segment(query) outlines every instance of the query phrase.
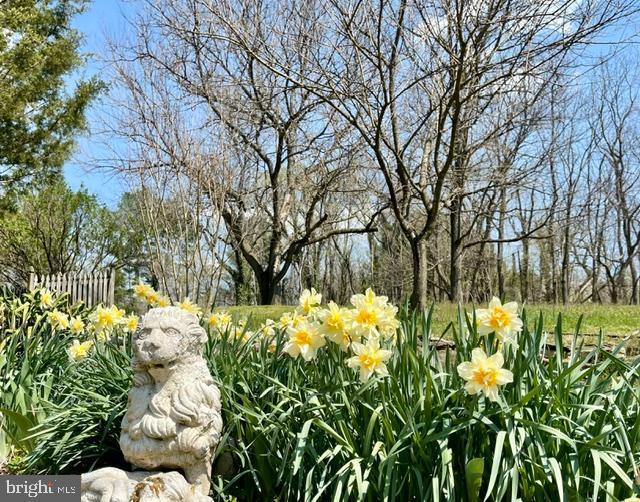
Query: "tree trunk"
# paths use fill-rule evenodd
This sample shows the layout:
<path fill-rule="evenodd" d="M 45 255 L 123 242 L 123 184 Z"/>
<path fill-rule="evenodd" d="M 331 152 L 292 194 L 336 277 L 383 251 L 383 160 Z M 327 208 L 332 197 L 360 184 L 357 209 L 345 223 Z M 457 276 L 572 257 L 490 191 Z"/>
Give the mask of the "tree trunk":
<path fill-rule="evenodd" d="M 570 240 L 571 236 L 570 231 L 569 217 L 568 214 L 565 223 L 563 249 L 561 279 L 561 292 L 563 305 L 567 305 L 569 302 L 570 278 L 569 262 L 570 260 Z"/>
<path fill-rule="evenodd" d="M 414 309 L 422 309 L 426 308 L 427 300 L 427 247 L 425 238 L 418 241 L 412 240 L 410 244 L 411 245 L 413 278 L 412 281 L 412 291 L 410 299 L 410 307 Z"/>
<path fill-rule="evenodd" d="M 555 246 L 555 237 L 552 236 L 551 241 L 551 247 L 549 253 L 550 258 L 551 262 L 551 266 L 550 297 L 550 301 L 554 303 L 554 304 L 558 303 L 557 284 L 557 264 Z"/>
<path fill-rule="evenodd" d="M 503 184 L 500 193 L 500 210 L 499 214 L 498 237 L 496 256 L 497 275 L 498 283 L 498 295 L 501 299 L 505 297 L 505 286 L 504 263 L 504 245 L 502 241 L 505 237 L 505 225 L 506 203 L 506 189 Z"/>
<path fill-rule="evenodd" d="M 458 197 L 455 197 L 451 207 L 450 220 L 450 265 L 449 284 L 448 297 L 450 301 L 455 303 L 460 301 L 460 234 L 461 230 L 460 225 L 460 215 L 461 203 Z"/>
<path fill-rule="evenodd" d="M 592 261 L 592 284 L 591 301 L 595 303 L 601 303 L 601 300 L 598 287 L 598 283 L 600 272 L 600 268 L 598 258 L 595 252 Z"/>
<path fill-rule="evenodd" d="M 523 239 L 521 269 L 520 273 L 521 279 L 521 298 L 522 304 L 528 300 L 529 284 L 529 261 L 530 257 L 529 252 L 529 244 L 528 239 Z"/>
<path fill-rule="evenodd" d="M 610 281 L 610 300 L 612 304 L 617 304 L 618 302 L 618 291 L 617 282 L 618 282 L 615 278 Z"/>
<path fill-rule="evenodd" d="M 480 292 L 477 285 L 478 281 L 478 277 L 481 272 L 486 276 L 491 276 L 490 264 L 485 262 L 485 250 L 491 234 L 492 224 L 492 219 L 490 215 L 487 215 L 485 219 L 485 227 L 483 235 L 483 241 L 479 246 L 477 262 L 476 266 L 473 269 L 471 280 L 469 286 L 469 293 L 464 297 L 470 301 L 482 301 L 486 295 L 486 291 Z M 502 273 L 502 263 L 500 263 L 500 269 L 499 273 Z M 502 285 L 504 288 L 504 275 L 502 278 Z M 492 286 L 488 287 L 490 293 L 492 290 Z M 500 279 L 498 281 L 500 284 Z"/>
<path fill-rule="evenodd" d="M 247 305 L 252 303 L 253 289 L 251 283 L 251 271 L 246 261 L 239 252 L 234 252 L 237 266 L 237 269 L 233 275 L 235 294 L 235 301 L 236 305 Z"/>
<path fill-rule="evenodd" d="M 629 265 L 631 278 L 631 289 L 630 304 L 634 305 L 638 303 L 638 283 L 637 272 L 633 260 L 631 260 Z"/>
<path fill-rule="evenodd" d="M 259 294 L 259 305 L 272 305 L 274 300 L 276 289 L 277 283 L 273 275 L 268 270 L 256 275 L 258 284 Z"/>

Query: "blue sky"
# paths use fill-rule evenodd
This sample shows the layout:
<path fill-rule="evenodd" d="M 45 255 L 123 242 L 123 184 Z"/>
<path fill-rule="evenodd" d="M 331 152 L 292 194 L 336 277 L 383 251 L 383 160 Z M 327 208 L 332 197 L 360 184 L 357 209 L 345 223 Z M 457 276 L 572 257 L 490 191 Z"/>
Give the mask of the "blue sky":
<path fill-rule="evenodd" d="M 120 0 L 94 0 L 88 6 L 86 12 L 74 19 L 73 26 L 83 34 L 84 38 L 83 52 L 89 54 L 89 60 L 81 75 L 87 76 L 100 75 L 105 66 L 100 60 L 105 50 L 107 36 L 116 36 L 125 29 L 125 16 L 130 15 L 134 7 L 131 2 Z M 95 159 L 99 159 L 104 150 L 100 143 L 102 139 L 94 139 L 88 134 L 79 138 L 77 151 L 73 158 L 65 165 L 64 171 L 65 177 L 72 188 L 77 189 L 82 185 L 97 196 L 101 201 L 112 207 L 117 204 L 126 187 L 122 179 L 110 172 L 96 170 L 93 166 Z M 97 101 L 89 111 L 88 117 L 90 132 L 96 133 L 99 128 L 100 101 Z"/>
<path fill-rule="evenodd" d="M 99 158 L 109 157 L 99 136 L 101 103 L 98 99 L 88 112 L 90 130 L 88 134 L 79 138 L 77 152 L 65 166 L 64 173 L 69 185 L 74 189 L 84 186 L 92 193 L 96 194 L 101 201 L 111 207 L 117 204 L 123 192 L 127 190 L 124 180 L 112 171 L 102 170 L 94 166 L 100 165 Z M 74 20 L 73 24 L 84 36 L 83 52 L 89 55 L 89 62 L 79 75 L 104 75 L 104 64 L 101 59 L 105 52 L 107 38 L 117 38 L 128 31 L 126 19 L 135 13 L 140 0 L 94 0 L 89 3 L 85 12 Z M 636 15 L 622 26 L 613 27 L 604 39 L 619 40 L 637 36 L 640 16 Z M 590 50 L 592 57 L 612 49 L 606 46 L 597 46 Z M 73 81 L 77 74 L 69 80 Z"/>

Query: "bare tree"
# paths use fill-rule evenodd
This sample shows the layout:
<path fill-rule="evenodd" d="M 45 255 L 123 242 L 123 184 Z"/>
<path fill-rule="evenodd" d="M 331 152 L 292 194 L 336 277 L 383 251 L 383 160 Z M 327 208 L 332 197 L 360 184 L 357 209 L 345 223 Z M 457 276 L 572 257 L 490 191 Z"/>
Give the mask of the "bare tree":
<path fill-rule="evenodd" d="M 206 287 L 220 283 L 229 286 L 223 301 L 289 301 L 300 288 L 315 285 L 342 299 L 366 283 L 374 283 L 397 301 L 410 296 L 412 306 L 424 306 L 428 295 L 437 300 L 480 301 L 493 294 L 520 295 L 524 301 L 638 300 L 638 193 L 634 87 L 631 77 L 615 86 L 594 87 L 592 105 L 584 107 L 585 74 L 592 66 L 581 51 L 610 25 L 625 18 L 634 8 L 625 0 L 575 2 L 395 0 L 331 1 L 147 0 L 133 24 L 137 36 L 130 44 L 120 40 L 114 47 L 119 112 L 111 130 L 126 140 L 116 144 L 118 170 L 130 171 L 151 196 L 146 212 L 149 229 L 159 225 L 188 233 L 189 252 L 205 253 L 213 267 L 202 267 L 197 256 L 156 238 L 155 249 L 178 253 L 180 266 L 198 273 Z M 185 273 L 169 273 L 170 259 L 157 257 L 154 265 L 171 284 L 187 281 Z M 159 201 L 176 213 L 160 217 Z"/>
<path fill-rule="evenodd" d="M 413 266 L 412 306 L 425 306 L 427 290 L 427 242 L 433 235 L 439 212 L 445 203 L 456 200 L 456 164 L 469 153 L 472 144 L 483 142 L 501 132 L 501 123 L 494 129 L 478 128 L 479 119 L 496 99 L 524 86 L 551 78 L 575 62 L 575 52 L 606 26 L 624 16 L 629 10 L 628 5 L 607 0 L 585 3 L 569 3 L 498 0 L 490 2 L 431 2 L 372 0 L 353 3 L 335 0 L 301 10 L 312 16 L 309 29 L 299 50 L 305 54 L 304 70 L 283 57 L 260 35 L 271 12 L 269 3 L 252 8 L 253 2 L 219 2 L 213 10 L 226 27 L 219 37 L 251 53 L 263 67 L 322 98 L 350 124 L 369 149 L 386 187 L 388 202 L 411 250 Z M 533 91 L 527 98 L 534 103 L 539 95 Z"/>
<path fill-rule="evenodd" d="M 336 112 L 322 105 L 322 99 L 285 77 L 267 70 L 257 62 L 249 49 L 226 42 L 224 35 L 226 27 L 214 3 L 180 0 L 147 1 L 144 11 L 135 22 L 138 39 L 129 47 L 116 47 L 118 78 L 131 99 L 127 111 L 131 126 L 125 133 L 130 142 L 140 142 L 137 130 L 151 127 L 167 139 L 161 142 L 143 139 L 144 148 L 161 149 L 161 168 L 178 175 L 206 182 L 207 187 L 215 185 L 216 197 L 212 202 L 225 221 L 227 240 L 252 269 L 258 286 L 260 303 L 272 303 L 278 285 L 305 247 L 341 234 L 371 232 L 376 211 L 363 204 L 359 210 L 352 210 L 354 198 L 364 189 L 358 174 L 363 157 L 357 140 Z M 313 21 L 306 10 L 283 4 L 274 14 L 282 15 L 281 26 L 291 26 L 288 32 L 270 30 L 268 22 L 276 22 L 274 18 L 262 19 L 254 26 L 255 43 L 268 44 L 282 61 L 305 73 L 308 56 L 304 42 Z M 176 129 L 175 116 L 180 116 L 196 138 L 191 145 L 173 146 L 181 135 Z M 154 109 L 168 101 L 172 105 L 160 107 L 173 112 L 160 115 Z M 247 6 L 247 15 L 257 7 Z M 142 163 L 141 167 L 159 167 Z"/>
<path fill-rule="evenodd" d="M 597 150 L 600 156 L 600 169 L 608 205 L 610 209 L 609 214 L 604 216 L 610 223 L 608 234 L 602 241 L 603 246 L 609 241 L 616 247 L 600 254 L 600 260 L 609 280 L 611 299 L 614 303 L 619 301 L 624 288 L 627 271 L 629 276 L 629 302 L 638 304 L 638 275 L 637 262 L 640 246 L 640 152 L 637 145 L 640 137 L 640 131 L 637 126 L 638 114 L 638 89 L 633 83 L 637 80 L 637 69 L 623 64 L 605 67 L 595 92 L 595 111 L 591 124 Z"/>

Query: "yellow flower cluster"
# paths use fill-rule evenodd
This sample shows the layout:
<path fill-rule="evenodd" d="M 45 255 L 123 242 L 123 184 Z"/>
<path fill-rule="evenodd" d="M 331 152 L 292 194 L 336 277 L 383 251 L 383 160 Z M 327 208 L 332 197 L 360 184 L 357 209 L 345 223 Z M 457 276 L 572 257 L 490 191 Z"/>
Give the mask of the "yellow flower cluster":
<path fill-rule="evenodd" d="M 286 312 L 279 318 L 278 323 L 279 327 L 284 330 L 290 327 L 296 327 L 300 325 L 300 323 L 306 320 L 306 316 L 300 314 L 296 312 Z"/>
<path fill-rule="evenodd" d="M 348 311 L 349 327 L 350 334 L 354 339 L 362 337 L 369 338 L 376 338 L 380 336 L 384 338 L 394 337 L 399 326 L 399 322 L 396 317 L 397 311 L 397 307 L 389 304 L 387 296 L 376 296 L 372 289 L 368 288 L 364 294 L 356 294 L 351 297 L 351 303 L 354 308 Z"/>
<path fill-rule="evenodd" d="M 181 309 L 186 311 L 197 316 L 200 316 L 202 312 L 200 308 L 197 304 L 194 304 L 187 296 L 183 301 L 178 304 L 178 305 Z"/>
<path fill-rule="evenodd" d="M 381 344 L 388 340 L 394 340 L 399 323 L 396 318 L 397 308 L 389 303 L 387 297 L 376 295 L 370 288 L 363 294 L 353 295 L 351 299 L 352 307 L 343 308 L 331 300 L 326 307 L 321 306 L 322 295 L 313 288 L 302 292 L 294 312 L 285 312 L 278 320 L 268 319 L 254 332 L 247 331 L 244 320 L 233 323 L 232 316 L 226 311 L 213 312 L 206 319 L 208 326 L 220 335 L 241 340 L 246 343 L 251 340 L 256 342 L 256 348 L 260 347 L 262 342 L 266 343 L 267 351 L 273 353 L 277 351 L 276 335 L 279 330 L 286 335 L 282 351 L 294 358 L 302 357 L 306 361 L 311 361 L 317 357 L 320 350 L 327 346 L 327 340 L 336 345 L 345 352 L 351 351 L 354 355 L 345 361 L 349 367 L 359 370 L 363 382 L 375 374 L 382 376 L 387 376 L 386 362 L 392 355 L 392 351 L 381 348 Z"/>
<path fill-rule="evenodd" d="M 44 288 L 40 290 L 40 307 L 43 309 L 48 309 L 52 307 L 54 302 L 54 296 L 52 292 Z"/>
<path fill-rule="evenodd" d="M 125 324 L 125 311 L 116 306 L 108 307 L 99 306 L 90 317 L 93 327 L 96 333 L 106 336 L 115 328 Z"/>
<path fill-rule="evenodd" d="M 377 296 L 370 288 L 363 294 L 353 295 L 351 299 L 352 308 L 344 308 L 331 301 L 326 308 L 320 306 L 322 295 L 311 289 L 302 292 L 296 312 L 284 314 L 277 323 L 282 329 L 286 329 L 287 339 L 283 351 L 295 358 L 300 356 L 306 361 L 312 361 L 317 355 L 319 350 L 326 345 L 326 339 L 336 344 L 345 352 L 350 350 L 355 354 L 346 361 L 349 367 L 359 370 L 361 380 L 365 381 L 374 374 L 384 376 L 388 374 L 385 362 L 391 357 L 392 352 L 381 348 L 380 341 L 387 339 L 394 339 L 399 323 L 396 318 L 397 308 L 389 303 L 386 296 Z M 273 337 L 273 327 L 274 323 L 262 327 L 265 336 Z"/>
<path fill-rule="evenodd" d="M 54 310 L 47 313 L 47 317 L 48 321 L 54 330 L 59 330 L 59 329 L 63 330 L 68 328 L 70 324 L 69 317 L 66 313 L 59 312 L 58 310 Z"/>
<path fill-rule="evenodd" d="M 299 310 L 305 315 L 309 315 L 314 311 L 319 308 L 322 300 L 322 295 L 313 288 L 309 289 L 305 289 L 302 293 L 299 299 Z"/>
<path fill-rule="evenodd" d="M 459 364 L 457 370 L 460 377 L 466 380 L 465 390 L 472 395 L 482 392 L 489 401 L 499 401 L 498 386 L 513 382 L 513 372 L 503 368 L 505 358 L 500 350 L 503 344 L 517 346 L 516 336 L 522 329 L 523 324 L 518 315 L 518 306 L 516 302 L 510 302 L 503 305 L 499 298 L 493 297 L 487 309 L 478 309 L 475 313 L 478 334 L 485 336 L 495 332 L 498 340 L 495 353 L 489 357 L 482 348 L 475 348 L 472 352 L 471 361 Z"/>
<path fill-rule="evenodd" d="M 87 356 L 94 343 L 93 341 L 81 341 L 79 340 L 94 333 L 101 341 L 109 338 L 115 328 L 120 328 L 123 332 L 128 333 L 136 331 L 138 323 L 138 318 L 135 314 L 126 315 L 125 311 L 116 306 L 108 307 L 98 306 L 86 320 L 80 315 L 75 315 L 53 308 L 56 303 L 56 297 L 54 293 L 45 288 L 40 288 L 33 293 L 39 297 L 39 306 L 46 311 L 46 318 L 53 331 L 67 331 L 79 338 L 74 340 L 67 350 L 71 359 L 77 361 Z M 28 307 L 28 303 L 24 305 Z"/>
<path fill-rule="evenodd" d="M 224 333 L 231 324 L 232 322 L 232 317 L 227 311 L 223 311 L 211 313 L 207 318 L 207 324 L 212 328 Z"/>
<path fill-rule="evenodd" d="M 76 316 L 69 319 L 66 314 L 62 314 L 56 311 L 48 313 L 49 321 L 54 329 L 69 329 L 72 334 L 80 336 L 86 333 L 94 333 L 98 339 L 103 341 L 109 339 L 116 328 L 120 328 L 124 333 L 132 333 L 137 329 L 138 323 L 138 316 L 132 314 L 126 315 L 125 311 L 116 306 L 108 307 L 98 306 L 96 309 L 89 317 L 90 324 L 87 326 L 80 316 Z M 87 341 L 81 342 L 76 339 L 68 349 L 71 360 L 77 361 L 86 357 L 93 346 L 94 341 Z"/>
<path fill-rule="evenodd" d="M 167 307 L 171 305 L 171 301 L 165 296 L 163 296 L 148 285 L 141 282 L 134 286 L 134 295 L 141 300 L 153 307 Z M 182 301 L 176 305 L 185 311 L 200 317 L 202 314 L 201 308 L 188 297 L 185 297 Z"/>
<path fill-rule="evenodd" d="M 86 357 L 93 345 L 92 341 L 79 342 L 78 340 L 74 340 L 71 346 L 69 346 L 68 350 L 70 358 L 74 361 L 77 361 Z"/>
<path fill-rule="evenodd" d="M 135 296 L 144 301 L 152 306 L 157 307 L 165 307 L 170 305 L 169 299 L 161 295 L 150 286 L 140 282 L 133 288 Z"/>

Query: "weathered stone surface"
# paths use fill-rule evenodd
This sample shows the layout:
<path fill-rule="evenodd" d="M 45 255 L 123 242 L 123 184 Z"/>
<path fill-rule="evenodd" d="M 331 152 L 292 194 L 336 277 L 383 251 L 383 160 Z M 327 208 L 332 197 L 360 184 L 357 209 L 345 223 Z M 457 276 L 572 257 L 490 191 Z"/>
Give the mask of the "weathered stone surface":
<path fill-rule="evenodd" d="M 212 502 L 211 498 L 199 493 L 194 485 L 189 484 L 181 474 L 175 471 L 151 473 L 146 471 L 128 472 L 115 468 L 104 468 L 82 475 L 82 502 L 205 502 Z"/>
<path fill-rule="evenodd" d="M 176 307 L 153 308 L 145 315 L 133 341 L 134 355 L 132 362 L 134 373 L 133 387 L 129 394 L 128 406 L 122 425 L 120 446 L 126 459 L 138 468 L 155 471 L 178 469 L 182 472 L 127 472 L 113 468 L 102 469 L 82 476 L 83 502 L 157 501 L 162 502 L 211 500 L 208 496 L 213 452 L 220 439 L 222 428 L 220 393 L 214 383 L 202 354 L 206 333 L 199 324 L 197 317 Z"/>

